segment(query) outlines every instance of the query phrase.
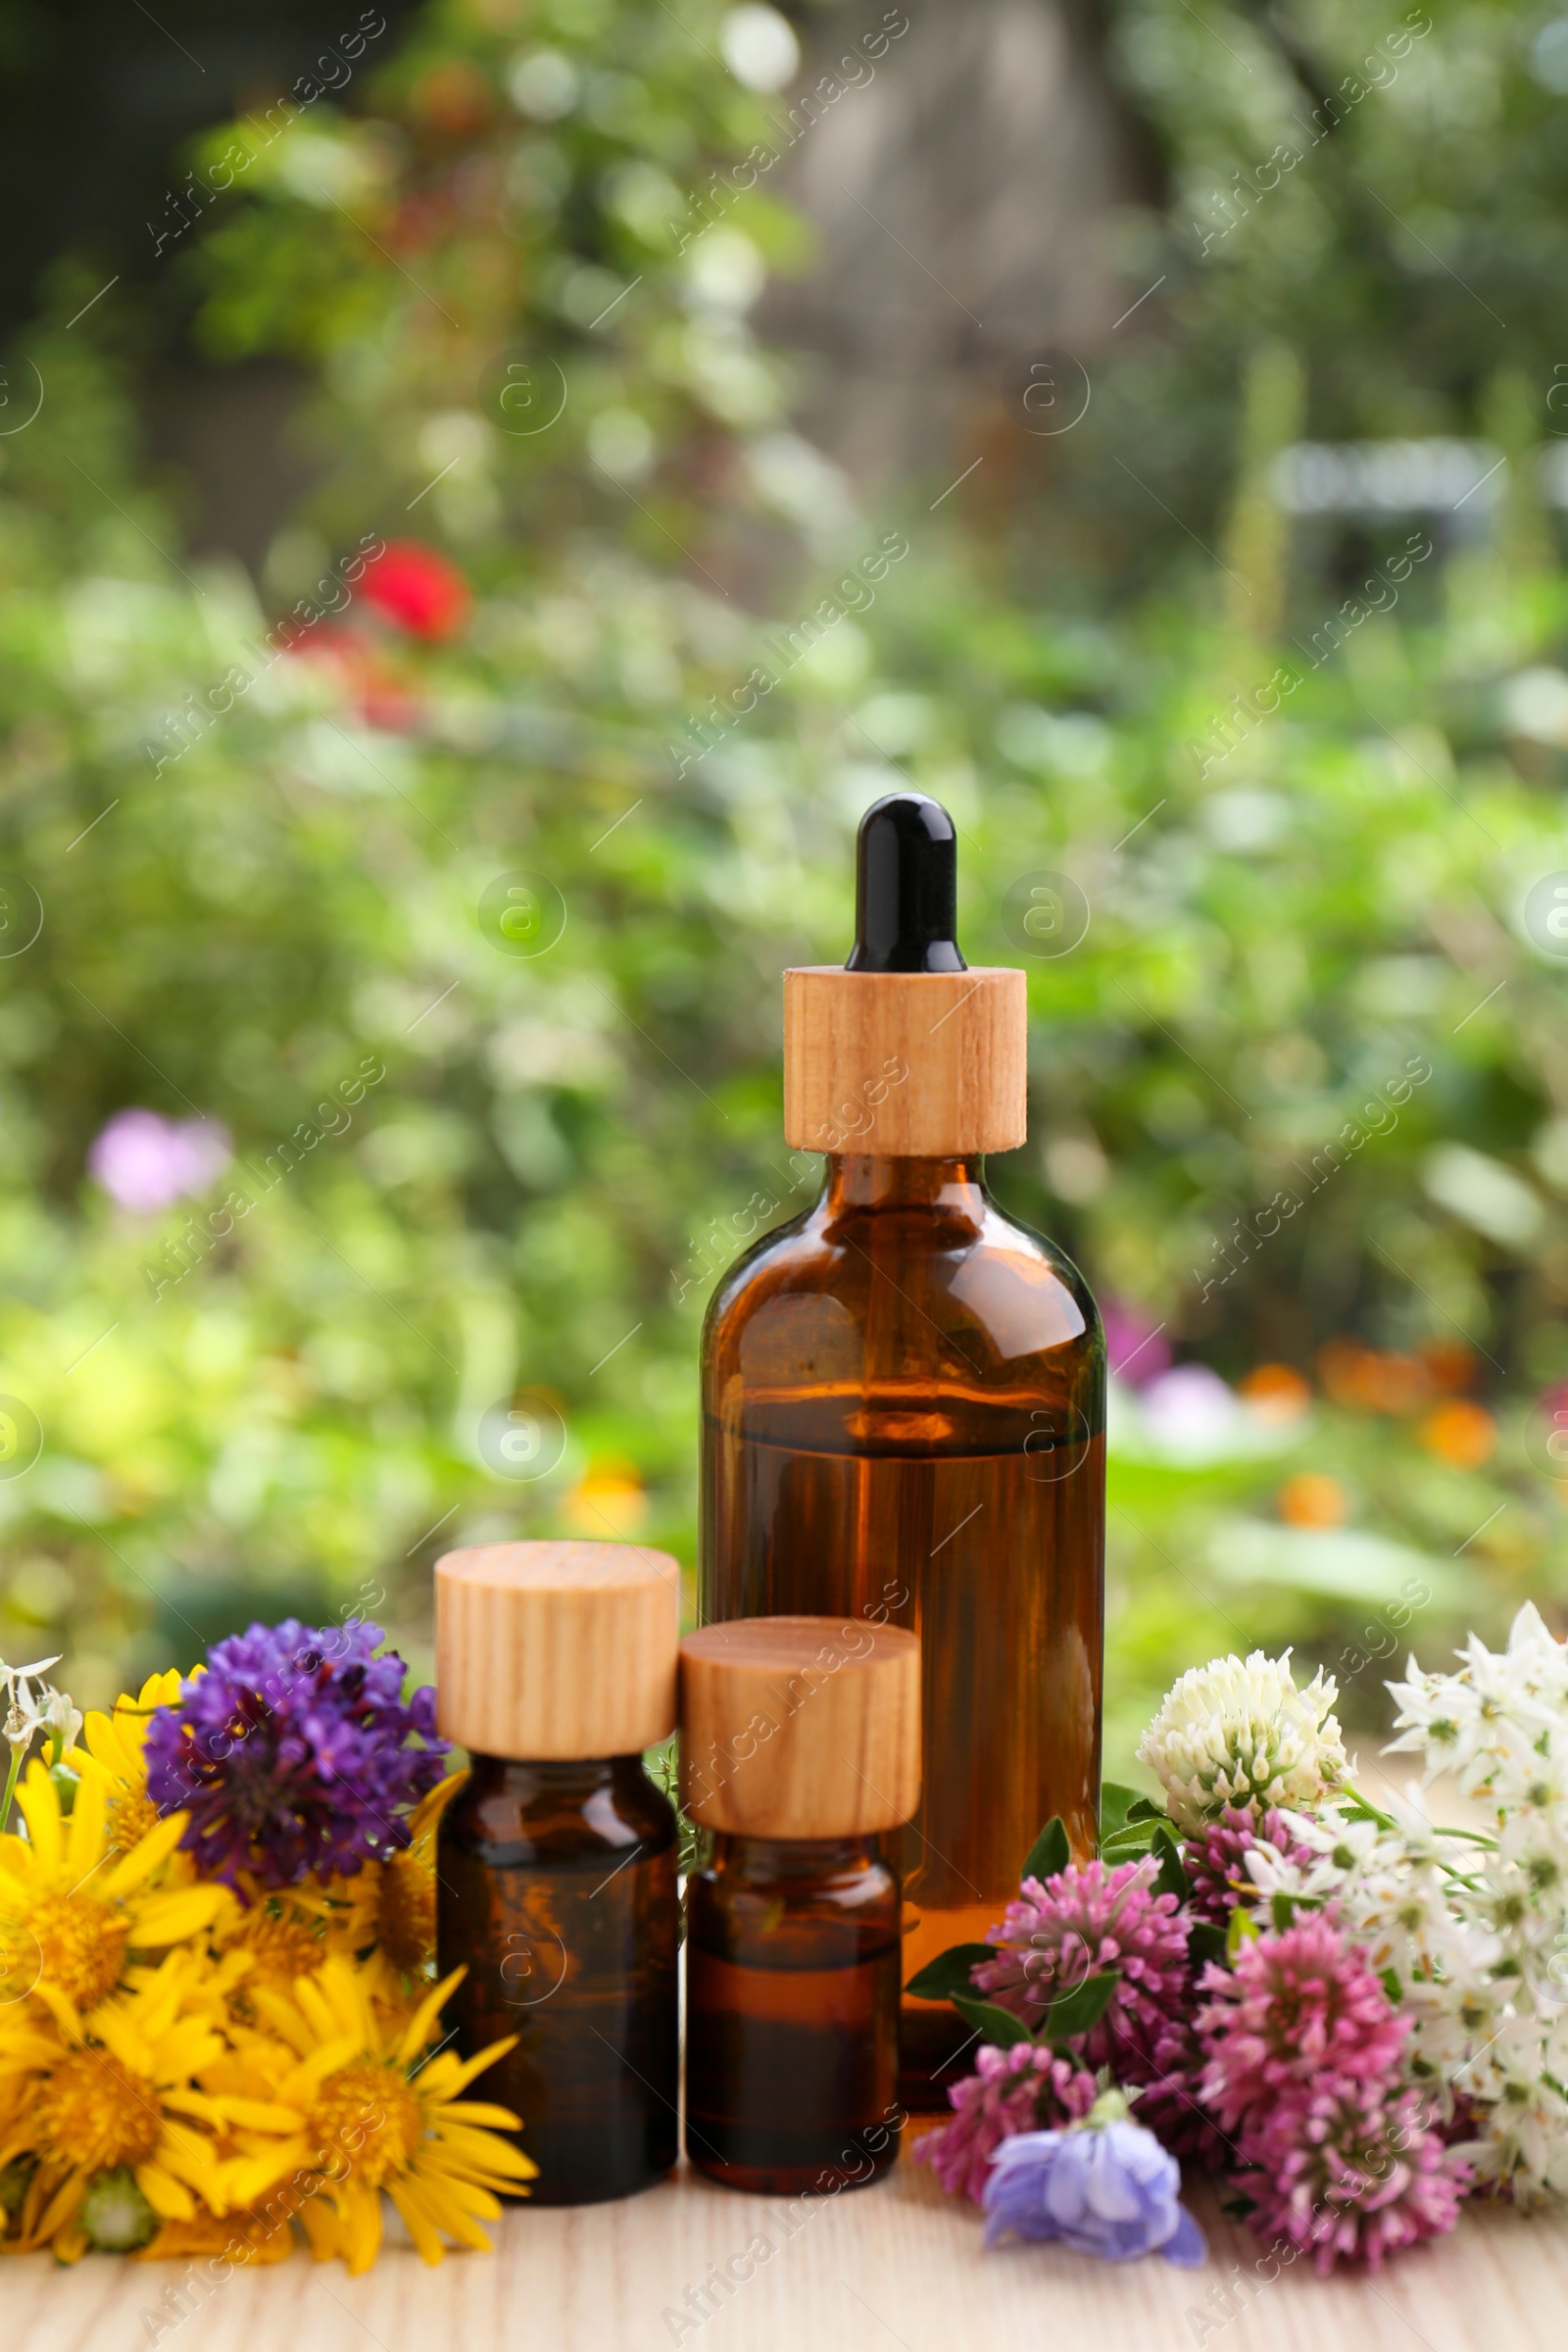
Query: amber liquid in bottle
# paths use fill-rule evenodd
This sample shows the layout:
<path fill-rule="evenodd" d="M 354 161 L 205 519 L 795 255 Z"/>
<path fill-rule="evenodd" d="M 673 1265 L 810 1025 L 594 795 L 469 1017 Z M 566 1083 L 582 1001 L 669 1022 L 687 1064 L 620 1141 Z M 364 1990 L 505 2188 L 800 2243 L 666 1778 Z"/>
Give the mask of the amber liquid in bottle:
<path fill-rule="evenodd" d="M 1100 1777 L 1103 1513 L 1103 1347 L 1092 1297 L 1074 1267 L 1046 1242 L 1003 1215 L 985 1192 L 978 1160 L 829 1156 L 822 1196 L 809 1211 L 766 1237 L 722 1281 L 704 1333 L 703 1618 L 804 1612 L 907 1625 L 922 1641 L 924 1773 L 920 1811 L 898 1844 L 906 1898 L 903 1980 L 954 1943 L 983 1941 L 1016 1888 L 1021 1863 L 1044 1821 L 1061 1814 L 1078 1858 L 1093 1851 Z M 947 2109 L 946 2085 L 968 2069 L 970 2033 L 949 2006 L 903 1997 L 901 2097 L 909 2111 Z"/>
<path fill-rule="evenodd" d="M 686 2101 L 686 2151 L 694 2166 L 728 2185 L 760 2193 L 830 2192 L 875 2180 L 895 2162 L 898 2150 L 898 2034 L 901 1953 L 899 1886 L 874 1838 L 782 1840 L 716 1835 L 709 1864 L 688 1883 Z"/>
<path fill-rule="evenodd" d="M 676 1829 L 674 1813 L 634 1755 L 597 1761 L 537 1763 L 474 1756 L 469 1780 L 441 1817 L 437 1852 L 437 1943 L 441 1971 L 466 1963 L 468 1971 L 446 2006 L 465 2056 L 514 2033 L 518 2045 L 478 2079 L 473 2097 L 510 2107 L 523 2119 L 516 2142 L 540 2169 L 527 2202 L 570 2205 L 628 2195 L 662 2179 L 677 2156 L 678 2046 Z"/>

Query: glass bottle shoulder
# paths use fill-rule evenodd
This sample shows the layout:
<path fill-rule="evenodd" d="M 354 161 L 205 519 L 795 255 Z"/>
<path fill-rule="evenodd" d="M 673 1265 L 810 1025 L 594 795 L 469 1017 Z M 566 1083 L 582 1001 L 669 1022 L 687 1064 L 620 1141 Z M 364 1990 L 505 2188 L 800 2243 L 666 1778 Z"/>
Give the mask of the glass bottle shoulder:
<path fill-rule="evenodd" d="M 1102 1377 L 1102 1341 L 1093 1298 L 1081 1274 L 1058 1247 L 1003 1211 L 981 1185 L 972 1181 L 951 1189 L 954 1196 L 905 1205 L 834 1200 L 830 1187 L 810 1208 L 761 1238 L 723 1277 L 709 1307 L 703 1350 L 710 1384 L 740 1376 L 750 1387 L 784 1377 L 807 1384 L 852 1377 L 894 1352 L 908 1357 L 911 1369 L 934 1356 L 988 1383 L 1019 1371 L 1046 1355 L 1098 1385 Z"/>
<path fill-rule="evenodd" d="M 898 1881 L 869 1840 L 794 1850 L 770 1840 L 722 1838 L 689 1884 L 688 1898 L 694 1936 L 703 1949 L 744 1965 L 790 1969 L 849 1965 L 897 1940 L 902 1923 Z"/>
<path fill-rule="evenodd" d="M 640 1757 L 607 1759 L 603 1765 L 569 1767 L 531 1764 L 476 1756 L 466 1785 L 444 1811 L 439 1838 L 446 1847 L 514 1864 L 564 1862 L 593 1853 L 613 1857 L 636 1845 L 649 1855 L 674 1843 L 676 1819 L 666 1798 L 647 1776 Z"/>

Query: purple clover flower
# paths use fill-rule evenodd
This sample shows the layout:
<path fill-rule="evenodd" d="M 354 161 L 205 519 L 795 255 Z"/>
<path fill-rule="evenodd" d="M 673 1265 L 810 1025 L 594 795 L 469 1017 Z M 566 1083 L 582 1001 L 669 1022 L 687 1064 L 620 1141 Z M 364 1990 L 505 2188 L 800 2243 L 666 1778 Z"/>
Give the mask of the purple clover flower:
<path fill-rule="evenodd" d="M 1038 2043 L 1024 2040 L 1005 2050 L 992 2043 L 979 2046 L 974 2072 L 949 2087 L 953 2116 L 941 2129 L 923 2134 L 914 2145 L 914 2162 L 929 2164 L 945 2190 L 965 2195 L 982 2204 L 995 2149 L 1007 2137 L 1038 2131 L 1044 2125 L 1079 2119 L 1093 2108 L 1097 2094 L 1096 2078 L 1075 2061 Z"/>
<path fill-rule="evenodd" d="M 1191 1886 L 1190 1908 L 1194 1918 L 1226 1928 L 1238 1901 L 1256 1894 L 1246 1870 L 1245 1857 L 1254 1847 L 1266 1843 L 1287 1860 L 1306 1868 L 1317 1856 L 1294 1835 L 1286 1813 L 1273 1807 L 1259 1815 L 1250 1807 L 1229 1806 L 1217 1821 L 1206 1823 L 1184 1841 L 1183 1861 Z"/>
<path fill-rule="evenodd" d="M 988 2246 L 1009 2231 L 1024 2239 L 1059 2240 L 1073 2250 L 1114 2261 L 1129 2261 L 1156 2251 L 1178 2267 L 1197 2268 L 1205 2260 L 1206 2246 L 1198 2225 L 1179 2203 L 1180 2166 L 1148 2130 L 1126 2119 L 1126 2101 L 1113 2090 L 1096 2104 L 1109 2119 L 1097 2123 L 1095 2114 L 1068 2130 L 1020 2133 L 1004 2140 L 997 2150 L 983 2201 L 988 2216 L 984 2240 Z"/>
<path fill-rule="evenodd" d="M 394 1651 L 375 1657 L 382 1630 L 364 1619 L 329 1629 L 311 1629 L 290 1618 L 272 1629 L 258 1623 L 211 1649 L 207 1671 L 185 1681 L 178 1704 L 155 1711 L 147 1735 L 148 1793 L 161 1810 L 186 1809 L 191 1815 L 181 1842 L 205 1876 L 234 1886 L 244 1871 L 271 1889 L 298 1883 L 310 1873 L 355 1875 L 367 1859 L 382 1859 L 411 1842 L 405 1811 L 440 1780 L 449 1743 L 435 1737 L 434 1690 L 423 1687 L 403 1701 L 404 1660 Z"/>
<path fill-rule="evenodd" d="M 1403 2081 L 1410 2014 L 1396 2007 L 1364 1951 L 1327 1911 L 1244 1944 L 1231 1970 L 1209 1964 L 1201 1987 L 1210 1997 L 1199 2014 L 1198 2030 L 1208 2060 L 1200 2090 L 1232 2140 L 1251 2208 L 1248 2222 L 1260 2235 L 1314 2248 L 1315 2267 L 1326 2275 L 1338 2260 L 1363 2260 L 1372 2272 L 1392 2250 L 1452 2230 L 1473 2177 L 1459 2152 L 1448 2147 L 1417 2091 Z"/>

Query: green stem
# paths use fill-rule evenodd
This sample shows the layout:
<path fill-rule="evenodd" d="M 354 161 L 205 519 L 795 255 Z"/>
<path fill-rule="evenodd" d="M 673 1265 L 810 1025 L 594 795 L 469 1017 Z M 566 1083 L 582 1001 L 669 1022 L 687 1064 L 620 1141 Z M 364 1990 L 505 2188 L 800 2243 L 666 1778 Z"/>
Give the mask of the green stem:
<path fill-rule="evenodd" d="M 1356 1789 L 1347 1783 L 1346 1789 L 1356 1804 L 1373 1819 L 1381 1830 L 1398 1832 L 1399 1826 L 1394 1818 L 1372 1804 Z M 1497 1850 L 1498 1841 L 1488 1835 L 1444 1828 L 1434 1828 L 1434 1836 L 1453 1838 L 1476 1843 L 1492 1851 Z M 1438 1866 L 1451 1880 L 1463 1885 L 1473 1892 L 1478 1883 L 1454 1865 L 1438 1856 Z"/>
<path fill-rule="evenodd" d="M 1351 1785 L 1348 1783 L 1343 1784 L 1345 1791 L 1361 1810 L 1373 1819 L 1380 1830 L 1391 1831 L 1397 1829 L 1397 1825 L 1393 1817 L 1374 1805 Z"/>
<path fill-rule="evenodd" d="M 27 1742 L 21 1745 L 14 1745 L 5 1788 L 3 1803 L 0 1803 L 0 1835 L 4 1835 L 8 1827 L 12 1799 Z"/>
<path fill-rule="evenodd" d="M 1393 1816 L 1382 1811 L 1347 1783 L 1346 1789 L 1356 1805 L 1373 1818 L 1379 1828 L 1388 1831 L 1397 1831 L 1399 1826 Z M 1496 1851 L 1497 1840 L 1489 1835 L 1434 1825 L 1433 1835 L 1453 1838 L 1483 1845 Z"/>

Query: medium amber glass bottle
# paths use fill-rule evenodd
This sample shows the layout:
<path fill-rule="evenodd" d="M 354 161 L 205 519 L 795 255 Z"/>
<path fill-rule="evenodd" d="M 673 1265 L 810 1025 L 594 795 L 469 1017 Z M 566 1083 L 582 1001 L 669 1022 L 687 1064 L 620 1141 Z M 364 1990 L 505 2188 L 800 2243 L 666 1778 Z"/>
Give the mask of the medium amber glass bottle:
<path fill-rule="evenodd" d="M 517 2046 L 484 2073 L 474 2096 L 512 2108 L 523 2121 L 517 2143 L 539 2168 L 530 2202 L 571 2205 L 626 2195 L 662 2179 L 677 2159 L 678 2045 L 676 1823 L 671 1806 L 643 1770 L 642 1750 L 673 1730 L 679 1572 L 668 1556 L 621 1545 L 561 1543 L 489 1545 L 448 1555 L 437 1564 L 437 1708 L 442 1733 L 472 1750 L 469 1779 L 444 1811 L 437 1838 L 437 1942 L 439 1969 L 467 1968 L 446 2008 L 464 2056 L 514 2034 Z"/>
<path fill-rule="evenodd" d="M 827 1154 L 823 1190 L 814 1206 L 761 1241 L 719 1284 L 705 1327 L 702 1603 L 705 1620 L 806 1610 L 910 1627 L 922 1640 L 925 1759 L 922 1805 L 901 1842 L 906 1909 L 905 1980 L 950 1944 L 982 1940 L 1015 1888 L 1020 1863 L 1044 1821 L 1060 1813 L 1078 1857 L 1093 1850 L 1100 1768 L 1103 1525 L 1103 1347 L 1092 1296 L 1064 1254 L 1001 1212 L 984 1188 L 981 1154 L 1024 1142 L 1025 989 L 1021 971 L 965 969 L 953 940 L 954 830 L 936 803 L 903 794 L 868 810 L 860 835 L 858 940 L 850 966 L 785 974 L 785 1089 L 787 1141 Z M 911 2111 L 943 2107 L 968 2034 L 948 2006 L 904 1999 L 902 2095 Z"/>
<path fill-rule="evenodd" d="M 898 2031 L 901 1977 L 901 1895 L 896 1865 L 880 1851 L 880 1834 L 903 1825 L 918 1800 L 920 1705 L 918 1644 L 906 1631 L 831 1618 L 783 1617 L 710 1626 L 682 1644 L 682 1795 L 694 1820 L 710 1833 L 708 1856 L 687 1886 L 686 2150 L 694 2166 L 728 2185 L 760 2193 L 828 2192 L 872 2181 L 895 2163 L 899 2145 Z"/>

